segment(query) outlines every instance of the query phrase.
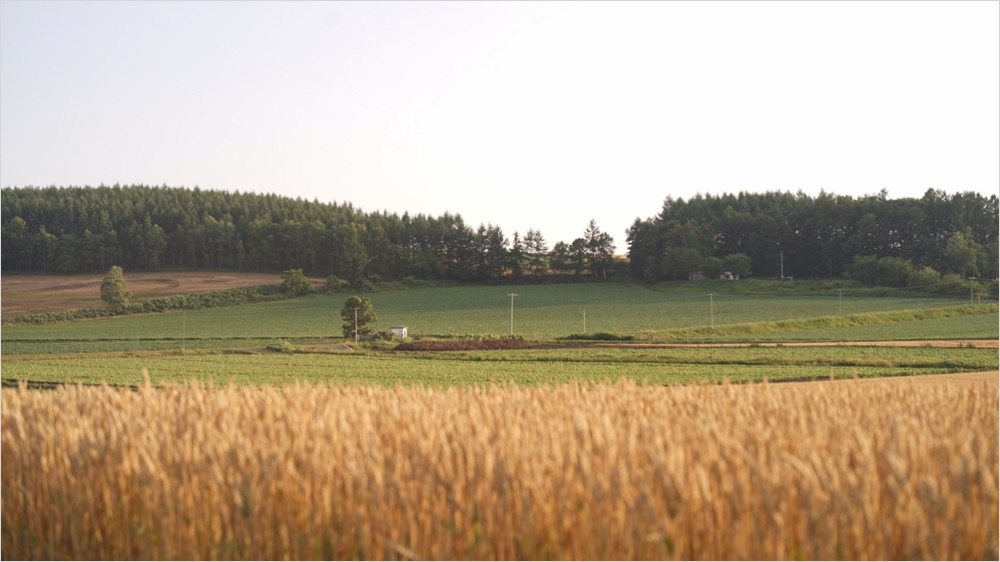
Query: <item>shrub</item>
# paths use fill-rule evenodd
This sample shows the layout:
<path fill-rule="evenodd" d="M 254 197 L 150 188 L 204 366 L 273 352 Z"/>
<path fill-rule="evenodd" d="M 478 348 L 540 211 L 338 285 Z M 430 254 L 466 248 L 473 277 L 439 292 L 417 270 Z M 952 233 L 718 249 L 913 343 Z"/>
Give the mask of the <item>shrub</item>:
<path fill-rule="evenodd" d="M 944 274 L 941 279 L 941 283 L 935 287 L 934 292 L 947 295 L 957 296 L 967 296 L 969 293 L 969 281 L 964 278 L 959 274 Z"/>
<path fill-rule="evenodd" d="M 297 351 L 297 347 L 289 341 L 283 339 L 267 346 L 268 350 L 284 353 L 293 353 Z"/>
<path fill-rule="evenodd" d="M 280 287 L 283 292 L 291 296 L 299 296 L 307 294 L 312 291 L 312 285 L 305 276 L 302 269 L 290 269 L 283 272 L 283 281 Z"/>
<path fill-rule="evenodd" d="M 335 275 L 327 277 L 325 286 L 328 292 L 342 292 L 347 290 L 350 286 L 349 282 Z"/>
<path fill-rule="evenodd" d="M 847 266 L 846 277 L 870 286 L 905 287 L 913 271 L 913 263 L 909 260 L 896 257 L 883 257 L 879 258 L 873 255 L 855 256 L 853 262 Z"/>
<path fill-rule="evenodd" d="M 599 333 L 587 334 L 573 334 L 564 338 L 567 340 L 582 340 L 605 341 L 634 341 L 636 338 L 632 335 L 624 335 L 605 332 L 597 332 Z"/>
<path fill-rule="evenodd" d="M 930 266 L 924 266 L 921 271 L 915 270 L 910 273 L 907 280 L 907 286 L 923 290 L 933 290 L 933 286 L 941 282 L 941 274 Z"/>

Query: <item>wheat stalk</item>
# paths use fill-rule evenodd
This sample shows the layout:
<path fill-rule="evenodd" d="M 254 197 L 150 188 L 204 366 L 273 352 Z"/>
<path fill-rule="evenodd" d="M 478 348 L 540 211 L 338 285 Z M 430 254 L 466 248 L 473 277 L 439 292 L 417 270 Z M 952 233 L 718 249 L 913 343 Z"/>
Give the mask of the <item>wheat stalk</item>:
<path fill-rule="evenodd" d="M 591 559 L 937 559 L 998 558 L 998 389 L 993 381 L 974 387 L 856 384 L 654 387 L 631 383 L 524 388 L 515 386 L 443 389 L 354 387 L 206 388 L 195 384 L 134 392 L 102 388 L 70 387 L 50 392 L 4 389 L 2 399 L 2 545 L 5 557 L 22 559 L 344 559 Z"/>

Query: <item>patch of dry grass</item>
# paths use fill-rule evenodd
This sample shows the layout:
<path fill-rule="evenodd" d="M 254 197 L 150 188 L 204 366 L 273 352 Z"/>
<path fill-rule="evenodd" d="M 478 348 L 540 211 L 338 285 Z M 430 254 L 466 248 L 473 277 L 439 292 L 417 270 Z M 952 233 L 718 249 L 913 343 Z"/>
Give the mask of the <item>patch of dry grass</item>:
<path fill-rule="evenodd" d="M 998 555 L 998 388 L 995 380 L 961 386 L 842 384 L 653 387 L 624 382 L 615 385 L 446 389 L 353 387 L 203 388 L 194 386 L 133 392 L 79 387 L 47 392 L 5 389 L 2 396 L 2 546 L 5 559 L 312 559 L 316 558 L 529 559 L 996 559 Z"/>

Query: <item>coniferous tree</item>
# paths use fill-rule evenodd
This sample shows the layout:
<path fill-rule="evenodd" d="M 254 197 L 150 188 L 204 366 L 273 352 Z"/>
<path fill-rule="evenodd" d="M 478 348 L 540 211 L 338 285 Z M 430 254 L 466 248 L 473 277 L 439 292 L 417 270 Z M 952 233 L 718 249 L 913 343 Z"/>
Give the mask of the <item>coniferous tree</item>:
<path fill-rule="evenodd" d="M 588 226 L 585 230 L 583 240 L 586 251 L 589 268 L 594 278 L 597 279 L 600 273 L 606 275 L 607 270 L 613 266 L 613 255 L 614 245 L 612 237 L 608 234 L 600 230 L 595 220 L 591 219 Z"/>
<path fill-rule="evenodd" d="M 0 203 L 3 271 L 103 272 L 114 263 L 128 270 L 176 267 L 278 271 L 300 268 L 310 276 L 336 275 L 356 281 L 377 275 L 390 280 L 405 277 L 491 282 L 516 272 L 510 253 L 514 251 L 498 226 L 469 227 L 459 215 L 446 213 L 440 217 L 366 213 L 347 204 L 328 204 L 273 195 L 134 185 L 93 187 L 3 188 Z M 633 276 L 651 281 L 686 277 L 675 265 L 680 250 L 692 248 L 705 258 L 742 254 L 751 259 L 753 276 L 776 277 L 781 273 L 797 278 L 840 278 L 855 256 L 897 257 L 948 275 L 997 278 L 1000 211 L 997 195 L 984 196 L 973 192 L 950 194 L 932 188 L 919 198 L 890 199 L 883 193 L 860 197 L 777 192 L 698 195 L 688 200 L 667 197 L 656 216 L 635 222 L 628 232 L 628 250 Z M 567 243 L 559 260 L 545 248 L 532 248 L 530 232 L 523 237 L 525 273 L 575 270 Z M 599 276 L 611 266 L 592 247 L 598 236 L 584 235 L 585 262 L 582 270 Z"/>
<path fill-rule="evenodd" d="M 529 229 L 525 236 L 524 242 L 525 250 L 528 256 L 528 266 L 531 274 L 536 275 L 544 274 L 546 269 L 546 259 L 549 249 L 543 236 L 539 230 Z"/>

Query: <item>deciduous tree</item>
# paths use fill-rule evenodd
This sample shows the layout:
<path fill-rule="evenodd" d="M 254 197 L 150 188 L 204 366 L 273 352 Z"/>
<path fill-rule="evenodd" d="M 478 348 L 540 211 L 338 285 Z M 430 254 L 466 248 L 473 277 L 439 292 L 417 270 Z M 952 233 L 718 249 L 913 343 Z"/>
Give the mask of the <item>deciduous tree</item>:
<path fill-rule="evenodd" d="M 741 253 L 733 253 L 722 258 L 722 268 L 723 270 L 739 277 L 748 277 L 752 274 L 751 258 L 745 254 Z"/>
<path fill-rule="evenodd" d="M 108 304 L 109 310 L 113 312 L 121 311 L 129 302 L 133 293 L 128 288 L 127 284 L 124 278 L 124 272 L 122 268 L 118 266 L 112 266 L 108 271 L 100 287 L 101 299 Z"/>
<path fill-rule="evenodd" d="M 373 330 L 372 324 L 377 321 L 377 316 L 369 299 L 358 296 L 352 296 L 346 300 L 341 312 L 341 316 L 343 321 L 342 328 L 344 337 L 349 338 L 371 334 Z"/>

